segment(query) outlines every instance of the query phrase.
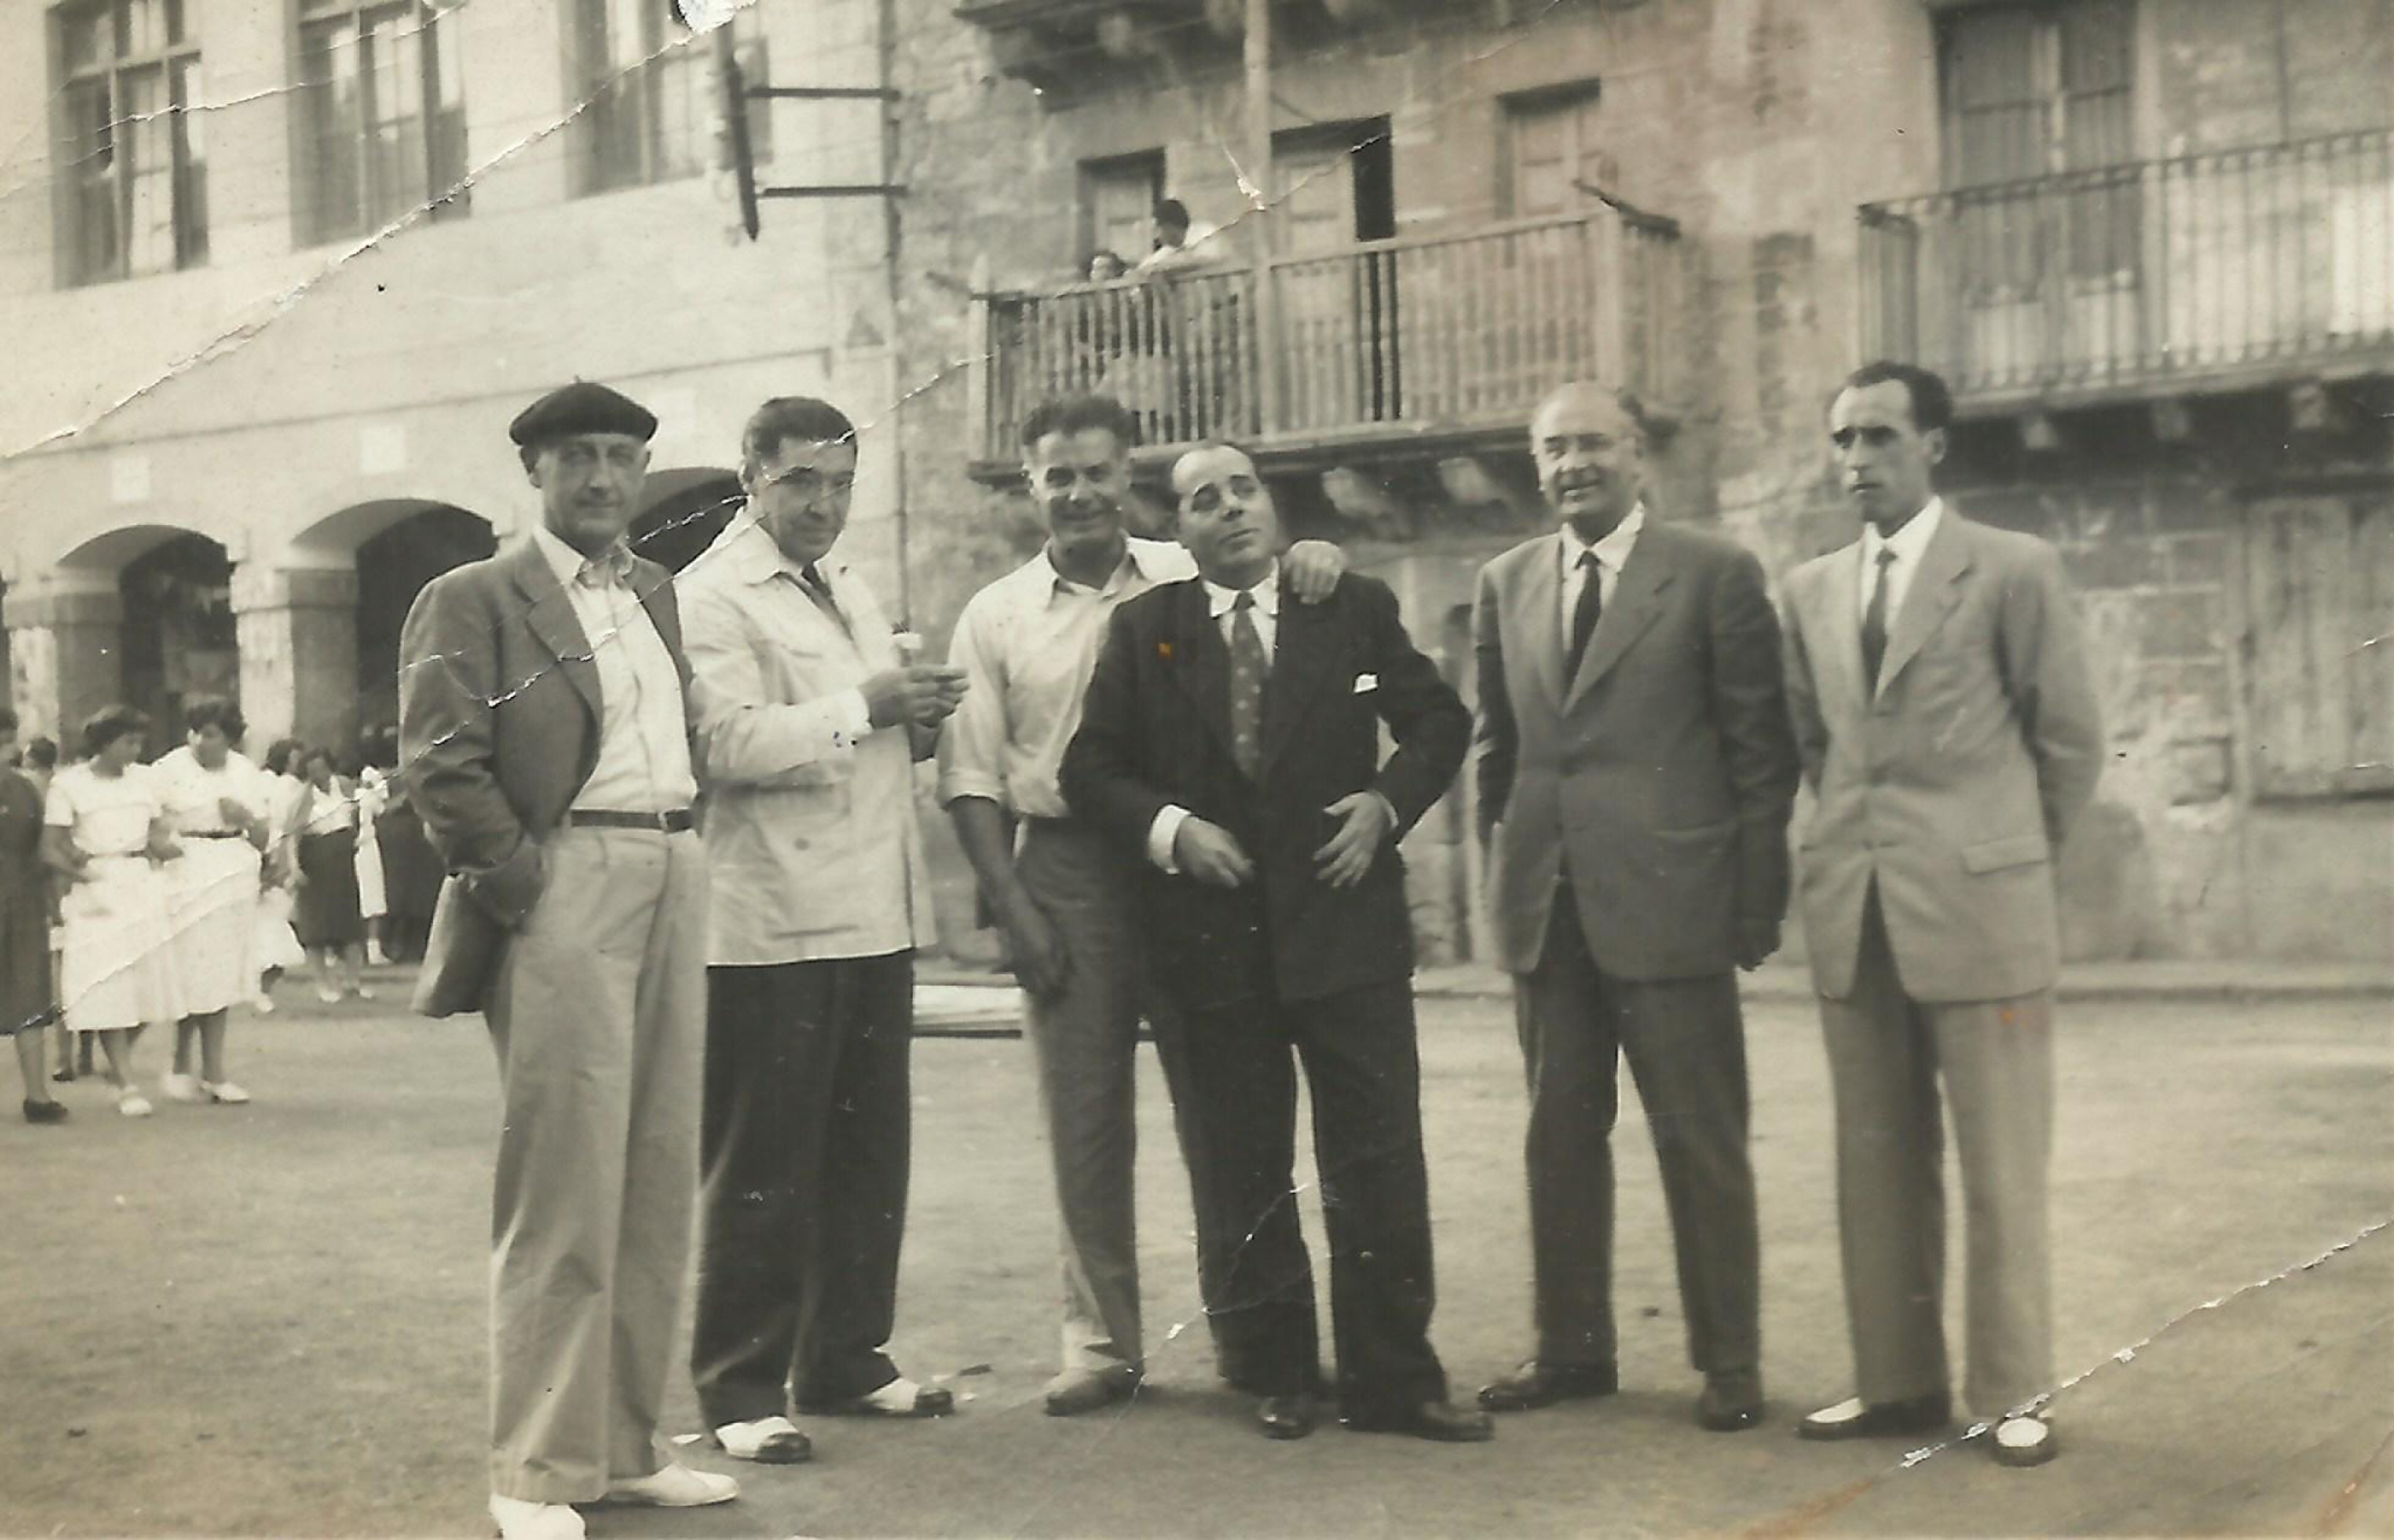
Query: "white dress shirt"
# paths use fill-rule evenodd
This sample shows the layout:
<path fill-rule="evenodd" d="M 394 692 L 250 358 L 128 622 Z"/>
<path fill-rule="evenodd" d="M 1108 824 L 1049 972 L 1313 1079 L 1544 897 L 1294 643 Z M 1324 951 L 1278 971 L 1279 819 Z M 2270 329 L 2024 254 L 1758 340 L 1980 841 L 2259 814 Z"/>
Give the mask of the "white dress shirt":
<path fill-rule="evenodd" d="M 1561 632 L 1567 646 L 1572 635 L 1576 609 L 1584 590 L 1586 573 L 1581 557 L 1593 551 L 1598 564 L 1599 606 L 1610 607 L 1620 576 L 1645 522 L 1645 511 L 1641 501 L 1605 536 L 1594 542 L 1585 542 L 1568 521 L 1561 525 L 1559 533 L 1561 564 Z"/>
<path fill-rule="evenodd" d="M 533 540 L 559 580 L 588 642 L 598 674 L 601 716 L 598 755 L 592 772 L 572 803 L 572 810 L 659 813 L 691 808 L 698 793 L 689 751 L 688 720 L 679 672 L 654 623 L 626 581 L 594 586 L 577 581 L 585 558 L 544 525 L 534 525 Z"/>
<path fill-rule="evenodd" d="M 944 726 L 939 745 L 939 799 L 944 806 L 965 797 L 981 797 L 1026 817 L 1061 818 L 1070 812 L 1058 784 L 1061 759 L 1080 724 L 1085 693 L 1112 614 L 1122 605 L 1159 585 L 1196 575 L 1187 550 L 1174 542 L 1131 538 L 1123 560 L 1102 586 L 1093 588 L 1063 577 L 1045 549 L 1021 567 L 980 590 L 966 606 L 952 638 L 948 661 L 967 673 L 967 694 Z"/>
<path fill-rule="evenodd" d="M 1861 538 L 1856 600 L 1857 618 L 1867 616 L 1880 550 L 1892 552 L 1895 559 L 1885 569 L 1887 594 L 1884 613 L 1888 633 L 1892 633 L 1902 605 L 1941 517 L 1944 506 L 1940 498 L 1934 496 L 1891 537 L 1882 537 L 1875 525 L 1865 523 Z"/>

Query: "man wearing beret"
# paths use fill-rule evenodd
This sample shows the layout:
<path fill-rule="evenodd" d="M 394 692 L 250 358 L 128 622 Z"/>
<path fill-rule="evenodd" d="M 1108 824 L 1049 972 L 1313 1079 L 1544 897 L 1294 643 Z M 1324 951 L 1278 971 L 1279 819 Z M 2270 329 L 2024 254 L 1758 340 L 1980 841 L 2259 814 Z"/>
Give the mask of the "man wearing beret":
<path fill-rule="evenodd" d="M 415 1004 L 427 1015 L 483 1012 L 499 1059 L 503 1112 L 493 1202 L 491 1512 L 505 1540 L 576 1540 L 585 1531 L 574 1505 L 605 1501 L 685 1507 L 734 1498 L 736 1481 L 674 1463 L 657 1431 L 688 1245 L 696 1179 L 705 991 L 706 868 L 691 813 L 697 792 L 689 733 L 695 712 L 670 573 L 633 555 L 624 537 L 638 507 L 655 417 L 611 388 L 579 383 L 543 398 L 509 428 L 543 511 L 527 540 L 435 580 L 415 601 L 401 634 L 401 751 L 414 799 L 448 870 Z"/>

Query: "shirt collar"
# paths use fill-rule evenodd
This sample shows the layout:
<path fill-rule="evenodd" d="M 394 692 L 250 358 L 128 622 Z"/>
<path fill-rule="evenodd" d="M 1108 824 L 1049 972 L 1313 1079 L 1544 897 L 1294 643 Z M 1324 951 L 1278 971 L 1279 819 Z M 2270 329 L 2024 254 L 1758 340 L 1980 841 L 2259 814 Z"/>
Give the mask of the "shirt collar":
<path fill-rule="evenodd" d="M 563 586 L 572 588 L 586 560 L 582 555 L 542 523 L 535 523 L 533 529 L 533 541 Z M 619 538 L 606 555 L 627 564 L 632 558 L 628 542 Z"/>
<path fill-rule="evenodd" d="M 743 504 L 721 538 L 730 543 L 724 555 L 730 559 L 737 576 L 750 584 L 762 584 L 785 574 L 792 581 L 804 582 L 801 566 L 790 561 L 770 533 L 758 522 L 751 506 Z M 828 554 L 814 565 L 826 588 L 834 588 L 845 568 Z"/>
<path fill-rule="evenodd" d="M 1141 542 L 1134 537 L 1126 537 L 1125 555 L 1103 583 L 1093 589 L 1066 576 L 1056 567 L 1049 548 L 1044 542 L 1034 561 L 1046 579 L 1045 593 L 1051 600 L 1059 592 L 1080 592 L 1111 594 L 1131 579 L 1152 577 L 1142 565 L 1139 549 Z"/>
<path fill-rule="evenodd" d="M 1217 619 L 1230 612 L 1241 592 L 1249 592 L 1255 595 L 1255 607 L 1264 615 L 1276 620 L 1279 607 L 1279 583 L 1280 570 L 1276 559 L 1262 579 L 1250 590 L 1243 591 L 1226 588 L 1201 578 L 1208 601 L 1209 615 Z"/>
<path fill-rule="evenodd" d="M 1583 555 L 1592 551 L 1600 565 L 1617 573 L 1624 568 L 1645 520 L 1646 511 L 1641 501 L 1606 535 L 1592 543 L 1584 540 L 1573 526 L 1566 522 L 1559 527 L 1560 547 L 1566 572 L 1576 566 Z"/>
<path fill-rule="evenodd" d="M 1890 537 L 1882 536 L 1874 525 L 1865 524 L 1862 534 L 1862 556 L 1864 570 L 1870 569 L 1882 547 L 1892 550 L 1898 564 L 1908 568 L 1918 564 L 1941 520 L 1944 506 L 1940 497 L 1933 495 L 1917 514 Z"/>

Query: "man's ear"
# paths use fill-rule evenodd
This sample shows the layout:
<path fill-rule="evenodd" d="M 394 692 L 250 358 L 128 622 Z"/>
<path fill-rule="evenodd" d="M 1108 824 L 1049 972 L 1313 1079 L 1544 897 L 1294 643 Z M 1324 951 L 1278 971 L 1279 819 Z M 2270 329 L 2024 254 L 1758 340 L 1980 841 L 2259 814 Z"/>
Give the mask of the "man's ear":
<path fill-rule="evenodd" d="M 1928 463 L 1933 465 L 1940 463 L 1945 456 L 1948 443 L 1947 430 L 1943 428 L 1931 429 L 1923 436 L 1924 449 Z"/>

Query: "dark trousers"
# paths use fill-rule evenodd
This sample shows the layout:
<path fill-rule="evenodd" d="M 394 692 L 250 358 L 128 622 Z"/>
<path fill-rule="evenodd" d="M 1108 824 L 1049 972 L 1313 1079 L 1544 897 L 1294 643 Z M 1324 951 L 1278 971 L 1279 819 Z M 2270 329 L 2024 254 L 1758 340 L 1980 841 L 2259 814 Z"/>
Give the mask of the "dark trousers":
<path fill-rule="evenodd" d="M 1648 1116 L 1671 1220 L 1691 1364 L 1705 1375 L 1756 1368 L 1759 1363 L 1757 1217 L 1747 1144 L 1749 1097 L 1741 1010 L 1734 974 L 1638 983 L 1605 974 L 1589 955 L 1575 903 L 1567 886 L 1559 890 L 1539 966 L 1516 980 L 1516 1010 L 1531 1092 L 1527 1159 L 1540 1362 L 1556 1366 L 1611 1367 L 1618 1349 L 1611 1299 L 1614 1184 L 1610 1136 L 1617 1120 L 1619 1062 L 1625 1055 Z"/>
<path fill-rule="evenodd" d="M 1309 1391 L 1321 1382 L 1312 1265 L 1301 1233 L 1295 1179 L 1296 1062 L 1302 1062 L 1309 1090 L 1330 1259 L 1338 1398 L 1347 1412 L 1401 1406 L 1445 1397 L 1445 1376 L 1427 1336 L 1434 1301 L 1432 1248 L 1419 1103 L 1419 1071 L 1411 982 L 1402 979 L 1313 999 L 1283 1002 L 1269 993 L 1239 1005 L 1188 1012 L 1186 1089 L 1181 1112 L 1184 1146 L 1205 1174 L 1193 1180 L 1202 1247 L 1220 1260 L 1205 1301 L 1221 1348 L 1225 1378 L 1262 1396 Z"/>
<path fill-rule="evenodd" d="M 753 967 L 710 967 L 702 1153 L 703 1242 L 692 1345 L 692 1377 L 709 1426 L 777 1415 L 867 1395 L 898 1377 L 883 1348 L 892 1330 L 910 1163 L 910 1062 L 914 953 Z"/>

